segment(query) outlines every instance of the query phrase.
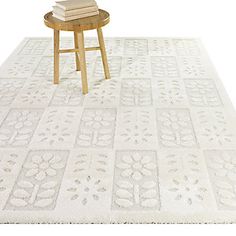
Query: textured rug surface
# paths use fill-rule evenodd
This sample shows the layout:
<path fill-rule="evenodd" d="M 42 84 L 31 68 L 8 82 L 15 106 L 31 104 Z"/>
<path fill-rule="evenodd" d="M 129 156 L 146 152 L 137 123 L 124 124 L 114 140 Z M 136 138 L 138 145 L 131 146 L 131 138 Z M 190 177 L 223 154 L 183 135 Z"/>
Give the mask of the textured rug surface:
<path fill-rule="evenodd" d="M 53 73 L 52 40 L 48 38 L 26 38 L 0 68 L 0 223 L 23 223 L 232 223 L 236 222 L 236 149 L 235 112 L 216 73 L 211 64 L 200 41 L 196 39 L 142 38 L 116 38 L 106 39 L 106 44 L 112 79 L 104 81 L 100 52 L 86 52 L 87 60 L 89 87 L 89 95 L 83 96 L 81 92 L 80 72 L 75 72 L 75 61 L 74 54 L 62 55 L 60 62 L 61 83 L 57 86 L 52 84 Z M 61 44 L 62 48 L 73 48 L 72 38 L 63 38 Z M 97 39 L 90 38 L 85 41 L 88 46 L 97 46 Z"/>

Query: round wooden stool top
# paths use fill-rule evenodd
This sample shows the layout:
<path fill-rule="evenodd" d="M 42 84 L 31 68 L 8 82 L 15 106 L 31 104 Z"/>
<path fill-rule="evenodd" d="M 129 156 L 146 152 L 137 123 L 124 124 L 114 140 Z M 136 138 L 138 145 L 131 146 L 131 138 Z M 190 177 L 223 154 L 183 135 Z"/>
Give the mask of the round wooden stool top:
<path fill-rule="evenodd" d="M 99 9 L 99 15 L 83 18 L 65 22 L 58 19 L 54 17 L 52 12 L 47 13 L 44 17 L 44 22 L 46 26 L 55 30 L 70 31 L 82 31 L 91 30 L 103 27 L 104 26 L 109 23 L 110 19 L 110 16 L 108 12 L 104 10 Z"/>

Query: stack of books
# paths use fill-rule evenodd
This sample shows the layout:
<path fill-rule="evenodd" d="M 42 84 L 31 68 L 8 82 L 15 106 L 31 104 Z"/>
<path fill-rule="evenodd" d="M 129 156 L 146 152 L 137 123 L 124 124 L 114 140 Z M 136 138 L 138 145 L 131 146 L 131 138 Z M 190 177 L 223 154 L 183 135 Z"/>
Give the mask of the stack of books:
<path fill-rule="evenodd" d="M 53 15 L 54 17 L 63 21 L 69 21 L 87 17 L 97 15 L 99 14 L 99 12 L 97 4 L 95 0 L 67 0 L 69 1 L 64 1 L 56 2 L 56 6 L 53 7 Z"/>

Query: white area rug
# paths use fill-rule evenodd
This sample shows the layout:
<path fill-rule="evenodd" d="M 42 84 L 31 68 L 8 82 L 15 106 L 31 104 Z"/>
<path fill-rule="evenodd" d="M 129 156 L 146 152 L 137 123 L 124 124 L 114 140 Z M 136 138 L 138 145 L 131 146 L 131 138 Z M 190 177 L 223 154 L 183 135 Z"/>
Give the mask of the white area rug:
<path fill-rule="evenodd" d="M 106 40 L 112 79 L 105 81 L 99 52 L 87 52 L 89 87 L 89 94 L 84 97 L 81 93 L 80 73 L 75 72 L 74 54 L 61 56 L 61 83 L 57 86 L 52 84 L 53 67 L 52 40 L 45 38 L 25 39 L 0 69 L 0 223 L 187 223 L 236 223 L 236 149 L 235 112 L 199 40 L 193 39 L 169 39 L 155 38 L 145 39 L 115 38 Z M 69 48 L 73 47 L 72 39 L 64 38 L 61 47 Z M 86 43 L 91 46 L 97 43 L 95 39 L 88 39 Z"/>

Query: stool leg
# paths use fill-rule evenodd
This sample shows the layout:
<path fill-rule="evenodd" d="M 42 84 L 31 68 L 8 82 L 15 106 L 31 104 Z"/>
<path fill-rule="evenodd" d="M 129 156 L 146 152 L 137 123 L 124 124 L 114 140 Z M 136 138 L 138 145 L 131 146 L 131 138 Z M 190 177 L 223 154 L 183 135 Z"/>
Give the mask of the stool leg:
<path fill-rule="evenodd" d="M 74 32 L 74 41 L 75 49 L 79 49 L 78 38 L 78 32 Z M 76 70 L 79 71 L 80 71 L 80 69 L 79 56 L 77 52 L 75 53 L 76 63 Z"/>
<path fill-rule="evenodd" d="M 85 55 L 84 40 L 84 35 L 83 31 L 82 31 L 78 33 L 79 49 L 80 65 L 82 81 L 82 88 L 83 94 L 87 94 L 88 92 L 87 74 L 86 63 Z"/>
<path fill-rule="evenodd" d="M 54 84 L 59 84 L 59 53 L 60 37 L 60 31 L 56 30 L 54 30 Z"/>
<path fill-rule="evenodd" d="M 102 59 L 104 69 L 105 73 L 105 77 L 106 79 L 110 79 L 110 75 L 108 63 L 107 58 L 105 46 L 104 40 L 103 33 L 101 28 L 98 28 L 97 31 L 98 37 L 100 48 Z"/>

